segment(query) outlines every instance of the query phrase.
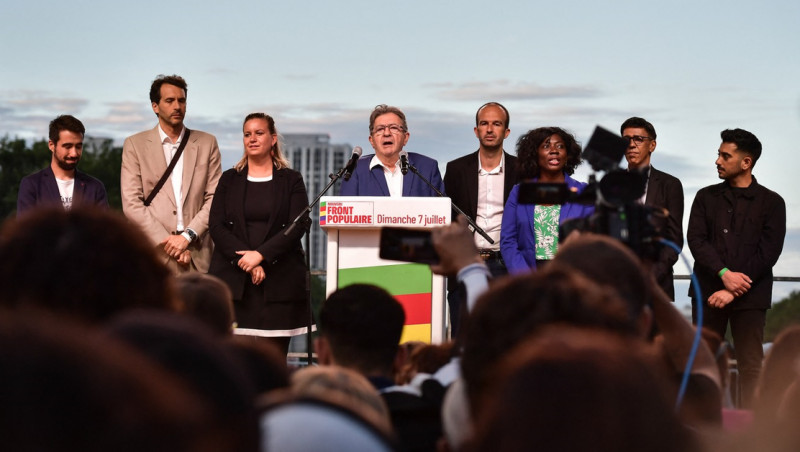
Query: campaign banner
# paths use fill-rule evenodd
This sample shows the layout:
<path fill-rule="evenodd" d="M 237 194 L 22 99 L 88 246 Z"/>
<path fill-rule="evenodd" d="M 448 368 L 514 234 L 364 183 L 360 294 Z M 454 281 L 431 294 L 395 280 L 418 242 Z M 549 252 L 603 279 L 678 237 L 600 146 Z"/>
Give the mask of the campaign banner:
<path fill-rule="evenodd" d="M 373 228 L 387 226 L 414 228 L 428 228 L 442 226 L 448 224 L 450 220 L 449 198 L 391 198 L 394 201 L 402 200 L 403 202 L 386 202 L 389 198 L 383 197 L 337 197 L 333 199 L 327 199 L 323 197 L 319 207 L 320 226 L 327 227 L 350 227 Z"/>

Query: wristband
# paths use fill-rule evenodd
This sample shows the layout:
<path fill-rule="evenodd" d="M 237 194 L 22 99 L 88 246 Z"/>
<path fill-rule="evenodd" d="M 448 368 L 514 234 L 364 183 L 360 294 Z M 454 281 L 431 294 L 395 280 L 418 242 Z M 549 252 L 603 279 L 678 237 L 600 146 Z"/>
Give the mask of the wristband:
<path fill-rule="evenodd" d="M 729 269 L 726 267 L 719 271 L 718 276 L 721 278 Z"/>

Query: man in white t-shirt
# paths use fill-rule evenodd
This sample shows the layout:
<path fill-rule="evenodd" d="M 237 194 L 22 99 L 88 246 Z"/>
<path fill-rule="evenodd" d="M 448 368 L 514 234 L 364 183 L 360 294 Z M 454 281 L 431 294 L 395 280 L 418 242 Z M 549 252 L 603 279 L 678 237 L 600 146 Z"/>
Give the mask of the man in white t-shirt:
<path fill-rule="evenodd" d="M 108 208 L 107 194 L 103 182 L 76 169 L 82 155 L 85 127 L 78 119 L 70 115 L 61 115 L 50 122 L 48 146 L 52 153 L 51 164 L 42 170 L 21 179 L 18 195 L 17 216 L 36 207 L 59 205 L 68 210 L 75 205 L 94 205 L 104 208 Z"/>

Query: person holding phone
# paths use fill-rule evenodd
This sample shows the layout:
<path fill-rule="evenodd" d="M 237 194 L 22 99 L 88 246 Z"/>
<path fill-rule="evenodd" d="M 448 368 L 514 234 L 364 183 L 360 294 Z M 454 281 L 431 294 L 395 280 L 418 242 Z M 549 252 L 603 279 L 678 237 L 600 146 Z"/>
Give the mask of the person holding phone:
<path fill-rule="evenodd" d="M 505 206 L 501 224 L 500 247 L 503 259 L 510 273 L 515 274 L 533 270 L 552 259 L 555 255 L 559 240 L 559 225 L 570 219 L 589 217 L 594 211 L 594 206 L 571 203 L 545 205 L 523 204 L 519 202 L 520 184 L 516 184 L 512 189 Z M 531 130 L 519 138 L 517 144 L 517 170 L 521 182 L 565 183 L 570 190 L 581 192 L 587 185 L 570 177 L 581 162 L 581 147 L 572 134 L 558 127 L 542 127 Z"/>
<path fill-rule="evenodd" d="M 309 222 L 299 223 L 288 235 L 284 233 L 293 221 L 308 205 L 307 193 L 301 174 L 291 169 L 283 153 L 273 118 L 263 113 L 252 113 L 245 118 L 243 129 L 244 156 L 233 168 L 223 172 L 210 210 L 209 227 L 215 246 L 209 272 L 225 281 L 232 290 L 238 333 L 269 338 L 286 353 L 291 336 L 306 334 L 308 314 L 306 301 L 307 271 L 300 238 L 308 231 Z"/>

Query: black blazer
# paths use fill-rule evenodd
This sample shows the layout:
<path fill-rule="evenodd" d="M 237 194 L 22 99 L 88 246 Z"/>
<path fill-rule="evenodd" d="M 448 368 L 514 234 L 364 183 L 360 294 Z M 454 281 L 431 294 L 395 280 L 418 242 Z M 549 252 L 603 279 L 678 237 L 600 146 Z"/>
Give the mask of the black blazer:
<path fill-rule="evenodd" d="M 276 203 L 277 207 L 270 217 L 267 234 L 255 249 L 265 257 L 261 264 L 265 271 L 264 288 L 265 302 L 305 299 L 307 269 L 300 240 L 309 229 L 310 221 L 300 222 L 287 237 L 283 233 L 291 223 L 308 205 L 307 193 L 301 174 L 296 171 L 285 168 L 273 171 L 276 195 L 273 199 L 265 199 L 264 203 Z M 246 193 L 247 171 L 246 166 L 240 173 L 232 168 L 223 173 L 216 189 L 209 216 L 209 230 L 215 246 L 210 265 L 209 272 L 225 281 L 232 290 L 234 299 L 241 299 L 245 285 L 251 276 L 236 266 L 240 257 L 235 251 L 252 249 L 247 243 L 244 207 Z"/>
<path fill-rule="evenodd" d="M 53 170 L 49 165 L 42 170 L 27 176 L 21 180 L 18 193 L 17 210 L 17 216 L 37 206 L 62 206 L 60 194 Z M 73 192 L 73 206 L 94 205 L 104 208 L 108 208 L 107 194 L 103 183 L 97 179 L 85 173 L 76 170 Z"/>
<path fill-rule="evenodd" d="M 448 162 L 444 178 L 445 192 L 458 207 L 474 220 L 477 214 L 478 188 L 478 174 L 479 168 L 478 151 Z M 516 157 L 504 152 L 505 161 L 504 174 L 504 184 L 503 205 L 507 201 L 510 191 L 518 181 L 516 165 L 517 161 Z"/>
<path fill-rule="evenodd" d="M 656 169 L 651 166 L 646 196 L 645 205 L 665 208 L 670 212 L 663 232 L 663 237 L 682 248 L 684 241 L 684 237 L 682 229 L 682 221 L 684 210 L 684 198 L 682 185 L 679 179 Z M 664 246 L 661 250 L 658 258 L 653 267 L 653 273 L 660 287 L 674 300 L 673 266 L 678 259 L 678 255 L 672 248 Z"/>

